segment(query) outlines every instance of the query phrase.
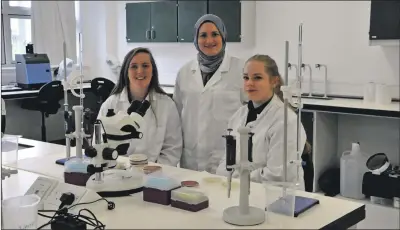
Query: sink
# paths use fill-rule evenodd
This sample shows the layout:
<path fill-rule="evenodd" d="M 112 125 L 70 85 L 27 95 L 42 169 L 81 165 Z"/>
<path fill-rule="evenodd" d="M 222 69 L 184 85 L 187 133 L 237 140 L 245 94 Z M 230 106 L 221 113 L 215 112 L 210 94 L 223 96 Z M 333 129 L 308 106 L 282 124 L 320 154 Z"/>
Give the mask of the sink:
<path fill-rule="evenodd" d="M 18 143 L 18 150 L 20 150 L 35 147 L 33 146 L 27 145 Z"/>
<path fill-rule="evenodd" d="M 308 94 L 303 94 L 301 98 L 308 99 L 316 99 L 327 100 L 331 100 L 334 98 L 332 97 L 324 97 L 321 93 L 321 95 L 316 94 L 318 95 L 308 96 Z M 297 98 L 297 96 L 295 95 L 292 96 Z"/>
<path fill-rule="evenodd" d="M 329 97 L 319 96 L 302 96 L 302 98 L 311 99 L 316 99 L 327 100 L 331 100 L 334 98 Z"/>

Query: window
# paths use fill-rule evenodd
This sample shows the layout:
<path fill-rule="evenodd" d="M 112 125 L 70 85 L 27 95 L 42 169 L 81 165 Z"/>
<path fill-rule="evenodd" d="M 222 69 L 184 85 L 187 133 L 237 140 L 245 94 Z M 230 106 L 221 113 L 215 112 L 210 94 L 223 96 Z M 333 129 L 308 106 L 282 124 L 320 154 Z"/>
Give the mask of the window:
<path fill-rule="evenodd" d="M 28 43 L 31 43 L 32 39 L 31 24 L 31 1 L 1 1 L 2 13 L 1 15 L 2 19 L 2 23 L 1 27 L 2 31 L 2 45 L 2 65 L 12 65 L 15 60 L 15 54 L 20 54 L 26 52 L 25 48 Z"/>

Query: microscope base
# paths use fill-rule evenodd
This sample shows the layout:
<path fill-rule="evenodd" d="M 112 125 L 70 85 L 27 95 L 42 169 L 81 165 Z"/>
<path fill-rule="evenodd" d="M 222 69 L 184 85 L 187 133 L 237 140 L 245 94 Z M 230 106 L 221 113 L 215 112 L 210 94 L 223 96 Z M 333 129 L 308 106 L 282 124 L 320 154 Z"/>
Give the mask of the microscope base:
<path fill-rule="evenodd" d="M 239 206 L 234 206 L 224 210 L 223 215 L 223 220 L 228 223 L 231 224 L 241 226 L 250 226 L 262 224 L 265 220 L 265 212 L 261 209 L 254 207 L 249 207 L 249 213 L 246 215 L 241 214 L 240 211 Z"/>
<path fill-rule="evenodd" d="M 133 172 L 125 170 L 114 169 L 110 169 L 103 172 L 103 176 L 101 181 L 95 181 L 96 174 L 92 175 L 89 179 L 86 184 L 86 188 L 90 189 L 98 193 L 102 197 L 117 197 L 128 196 L 135 193 L 141 192 L 143 189 L 143 179 L 142 175 L 138 175 Z"/>

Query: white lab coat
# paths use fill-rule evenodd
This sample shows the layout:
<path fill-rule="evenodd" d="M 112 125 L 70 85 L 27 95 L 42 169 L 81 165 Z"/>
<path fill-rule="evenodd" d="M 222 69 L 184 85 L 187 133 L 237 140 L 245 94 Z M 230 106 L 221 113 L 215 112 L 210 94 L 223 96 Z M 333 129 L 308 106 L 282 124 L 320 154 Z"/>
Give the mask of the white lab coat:
<path fill-rule="evenodd" d="M 197 60 L 193 60 L 185 65 L 180 69 L 176 79 L 175 90 L 173 97 L 175 101 L 182 120 L 184 147 L 180 167 L 200 171 L 206 170 L 211 173 L 215 173 L 222 156 L 221 151 L 224 147 L 222 135 L 225 134 L 228 122 L 230 116 L 242 106 L 246 100 L 243 91 L 243 82 L 242 78 L 244 62 L 238 58 L 230 56 L 226 53 L 224 59 L 219 68 L 204 87 L 200 68 Z"/>
<path fill-rule="evenodd" d="M 144 117 L 145 122 L 144 126 L 140 130 L 143 134 L 142 139 L 132 139 L 127 154 L 128 155 L 135 153 L 147 154 L 149 161 L 173 166 L 177 166 L 181 157 L 183 141 L 182 140 L 182 132 L 180 118 L 174 102 L 168 95 L 164 95 L 154 92 L 153 92 L 145 98 L 150 101 L 151 106 L 147 111 Z M 119 111 L 127 111 L 130 105 L 127 94 L 127 89 L 125 89 L 118 95 L 111 95 L 102 105 L 100 109 L 99 115 L 106 116 L 108 109 L 114 109 L 115 113 Z"/>
<path fill-rule="evenodd" d="M 275 94 L 269 103 L 258 116 L 256 120 L 247 124 L 246 127 L 250 127 L 254 134 L 253 139 L 253 162 L 266 162 L 268 166 L 258 169 L 251 172 L 251 181 L 260 182 L 270 181 L 279 182 L 283 181 L 283 162 L 284 109 L 284 104 Z M 288 161 L 297 160 L 297 115 L 288 107 L 288 157 Z M 239 127 L 243 127 L 246 122 L 248 111 L 247 105 L 240 108 L 230 119 L 228 127 L 233 129 L 231 135 L 235 136 L 236 142 L 236 162 L 239 163 L 240 159 L 240 136 L 237 131 Z M 287 181 L 295 181 L 297 173 L 297 168 L 292 164 L 293 166 L 288 165 Z M 217 170 L 217 175 L 228 175 L 226 168 L 226 156 L 224 151 L 224 156 Z M 303 167 L 299 166 L 299 179 L 300 189 L 304 190 Z M 302 153 L 306 140 L 306 134 L 301 124 L 301 139 Z M 236 170 L 232 177 L 240 176 Z"/>
<path fill-rule="evenodd" d="M 3 98 L 1 98 L 1 115 L 6 115 L 6 107 L 5 102 Z"/>

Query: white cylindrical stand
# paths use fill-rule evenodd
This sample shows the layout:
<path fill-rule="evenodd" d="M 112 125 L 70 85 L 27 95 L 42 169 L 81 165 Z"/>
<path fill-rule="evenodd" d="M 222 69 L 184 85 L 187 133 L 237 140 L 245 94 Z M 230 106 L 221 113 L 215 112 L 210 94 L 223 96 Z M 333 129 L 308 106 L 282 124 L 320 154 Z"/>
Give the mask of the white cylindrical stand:
<path fill-rule="evenodd" d="M 83 133 L 81 132 L 82 128 L 81 124 L 81 119 L 83 111 L 83 106 L 73 106 L 73 108 L 75 116 L 75 131 L 76 149 L 76 157 L 78 158 L 82 158 L 82 153 L 83 137 Z"/>
<path fill-rule="evenodd" d="M 250 171 L 244 168 L 240 168 L 240 193 L 239 202 L 240 214 L 244 215 L 248 215 L 249 213 L 249 195 L 248 197 L 249 191 L 249 179 Z M 243 165 L 247 165 L 249 164 L 248 157 L 248 144 L 249 134 L 251 130 L 248 128 L 242 128 L 238 130 L 238 131 L 240 135 L 240 164 Z"/>
<path fill-rule="evenodd" d="M 250 133 L 250 128 L 243 127 L 238 129 L 240 136 L 240 162 L 237 167 L 239 171 L 240 175 L 240 189 L 239 206 L 230 207 L 224 210 L 223 215 L 223 220 L 228 223 L 235 225 L 242 226 L 251 226 L 260 224 L 265 221 L 265 213 L 263 209 L 258 208 L 249 206 L 249 185 L 250 166 L 251 162 L 248 161 L 248 141 Z"/>

